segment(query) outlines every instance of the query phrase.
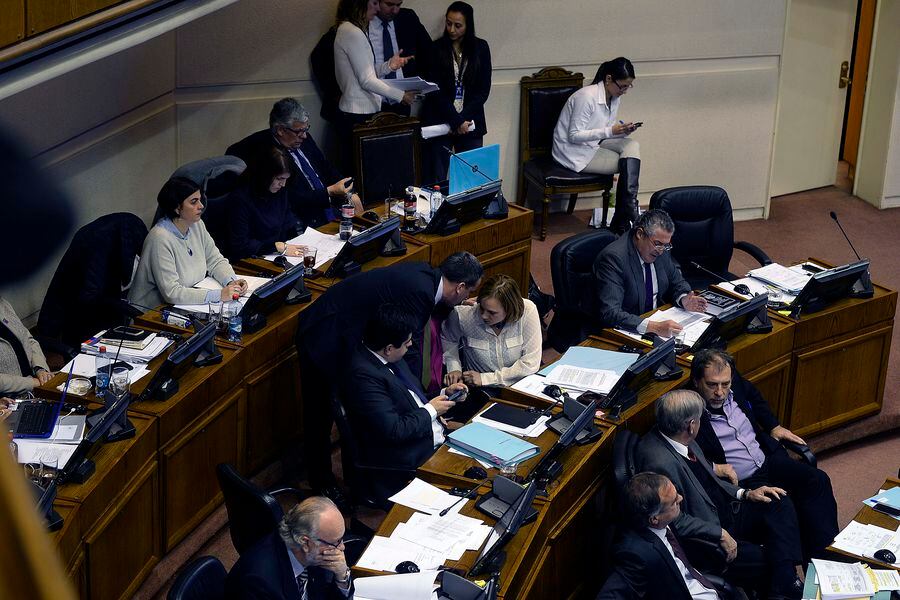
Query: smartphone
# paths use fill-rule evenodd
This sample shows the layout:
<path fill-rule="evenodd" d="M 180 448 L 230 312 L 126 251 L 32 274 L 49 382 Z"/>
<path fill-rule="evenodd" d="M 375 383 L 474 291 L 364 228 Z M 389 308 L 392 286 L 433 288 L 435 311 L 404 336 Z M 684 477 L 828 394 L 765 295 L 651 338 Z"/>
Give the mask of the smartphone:
<path fill-rule="evenodd" d="M 454 402 L 459 402 L 462 397 L 466 394 L 466 390 L 460 389 L 453 393 L 448 397 L 448 400 Z"/>
<path fill-rule="evenodd" d="M 632 124 L 633 129 L 636 129 L 640 127 L 645 123 L 642 122 L 636 122 Z"/>
<path fill-rule="evenodd" d="M 900 517 L 900 509 L 894 507 L 890 505 L 882 503 L 876 503 L 872 508 L 876 511 L 880 512 L 887 515 L 895 517 Z"/>
<path fill-rule="evenodd" d="M 127 341 L 132 340 L 139 340 L 146 336 L 146 333 L 141 329 L 125 326 L 117 326 L 109 331 L 105 336 L 114 339 L 122 339 Z"/>

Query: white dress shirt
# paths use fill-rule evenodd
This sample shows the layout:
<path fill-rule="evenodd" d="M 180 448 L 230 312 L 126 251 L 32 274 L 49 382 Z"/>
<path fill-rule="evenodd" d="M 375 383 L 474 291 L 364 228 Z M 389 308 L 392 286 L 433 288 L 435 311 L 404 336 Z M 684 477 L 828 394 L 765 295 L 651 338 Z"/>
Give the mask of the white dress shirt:
<path fill-rule="evenodd" d="M 431 422 L 434 448 L 436 448 L 444 442 L 445 438 L 443 431 L 443 426 L 438 420 L 438 416 L 435 408 L 429 403 L 423 403 L 421 398 L 412 390 L 407 389 L 410 395 L 419 406 L 428 412 Z M 396 376 L 396 373 L 385 358 L 379 354 L 367 348 L 372 354 L 392 371 Z M 444 395 L 446 389 L 442 389 L 439 395 Z"/>
<path fill-rule="evenodd" d="M 605 90 L 601 84 L 593 84 L 578 90 L 569 97 L 560 114 L 553 135 L 552 157 L 560 164 L 573 171 L 580 172 L 588 165 L 595 155 L 601 139 L 626 137 L 627 134 L 613 135 L 612 128 L 616 121 L 620 98 L 615 98 L 607 105 Z"/>
<path fill-rule="evenodd" d="M 706 587 L 697 580 L 683 562 L 676 556 L 672 547 L 666 537 L 666 528 L 661 529 L 649 528 L 662 542 L 668 551 L 675 563 L 683 579 L 692 598 L 696 600 L 720 600 L 716 591 Z"/>

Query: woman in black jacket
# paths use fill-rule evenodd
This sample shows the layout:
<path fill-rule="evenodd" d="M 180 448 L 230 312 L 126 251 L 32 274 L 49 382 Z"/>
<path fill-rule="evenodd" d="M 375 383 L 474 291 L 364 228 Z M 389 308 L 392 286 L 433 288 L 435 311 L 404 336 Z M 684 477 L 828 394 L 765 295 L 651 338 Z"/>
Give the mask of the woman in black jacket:
<path fill-rule="evenodd" d="M 446 179 L 450 156 L 444 146 L 459 152 L 481 147 L 487 131 L 484 110 L 484 105 L 490 93 L 492 70 L 490 48 L 486 41 L 476 37 L 473 9 L 467 2 L 455 1 L 447 8 L 444 35 L 435 41 L 432 50 L 432 59 L 428 78 L 439 86 L 440 90 L 427 95 L 423 109 L 422 121 L 427 125 L 449 124 L 449 134 L 429 140 L 426 154 L 428 165 L 422 179 L 429 183 Z"/>

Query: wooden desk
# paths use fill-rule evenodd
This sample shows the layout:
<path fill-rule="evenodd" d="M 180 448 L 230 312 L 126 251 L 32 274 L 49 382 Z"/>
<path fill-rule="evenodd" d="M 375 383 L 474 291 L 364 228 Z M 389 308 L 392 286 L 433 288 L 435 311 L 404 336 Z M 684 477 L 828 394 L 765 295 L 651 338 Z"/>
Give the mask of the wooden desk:
<path fill-rule="evenodd" d="M 543 502 L 535 502 L 533 506 L 537 509 L 538 515 L 536 521 L 522 526 L 516 534 L 504 547 L 506 558 L 501 568 L 499 597 L 511 599 L 521 598 L 521 590 L 529 575 L 527 564 L 529 549 L 535 545 L 537 536 L 547 515 L 548 504 Z M 389 537 L 400 523 L 406 523 L 416 511 L 405 506 L 395 505 L 380 526 L 375 535 Z M 475 563 L 481 551 L 467 550 L 458 561 L 448 561 L 445 566 L 468 571 Z M 485 521 L 487 525 L 492 526 L 496 523 L 495 519 L 475 509 L 473 500 L 469 500 L 459 514 Z M 352 569 L 354 576 L 362 576 L 383 575 L 387 573 L 354 567 Z M 491 574 L 480 574 L 476 577 L 486 579 Z M 485 486 L 483 492 L 489 491 Z"/>
<path fill-rule="evenodd" d="M 594 534 L 593 522 L 595 515 L 592 501 L 609 475 L 614 427 L 595 419 L 595 424 L 602 433 L 600 438 L 592 444 L 569 447 L 558 459 L 562 467 L 560 477 L 549 486 L 546 497 L 539 497 L 538 502 L 546 505 L 546 515 L 539 520 L 533 541 L 523 552 L 520 568 L 527 573 L 512 573 L 509 585 L 516 592 L 508 598 L 535 598 L 567 597 L 577 593 L 586 580 L 583 574 L 591 571 L 603 550 L 603 538 Z M 436 485 L 471 487 L 474 482 L 462 475 L 466 468 L 478 464 L 467 456 L 449 453 L 447 446 L 441 446 L 418 471 L 419 477 Z M 524 477 L 559 437 L 549 429 L 538 437 L 528 439 L 542 449 L 541 454 L 521 463 L 516 474 Z M 504 390 L 504 402 L 527 406 L 544 400 L 510 390 Z M 488 469 L 489 475 L 497 475 L 498 469 Z"/>
<path fill-rule="evenodd" d="M 887 515 L 876 511 L 867 505 L 863 505 L 853 520 L 862 524 L 871 524 L 891 530 L 896 532 L 898 525 L 898 521 Z M 854 560 L 866 562 L 876 568 L 888 568 L 900 570 L 900 567 L 879 561 L 873 558 L 860 556 L 831 546 L 827 546 L 826 550 L 837 555 L 850 558 Z M 900 487 L 900 479 L 893 477 L 888 477 L 880 489 L 888 489 Z"/>
<path fill-rule="evenodd" d="M 402 234 L 405 240 L 428 244 L 430 248 L 430 264 L 435 267 L 440 265 L 446 258 L 456 252 L 467 251 L 475 255 L 484 267 L 485 275 L 501 273 L 506 274 L 515 279 L 523 293 L 527 292 L 530 279 L 531 238 L 533 229 L 533 210 L 509 203 L 509 213 L 506 218 L 497 220 L 481 219 L 463 225 L 459 232 L 445 236 L 430 234 Z M 384 214 L 384 206 L 379 206 L 371 209 L 380 216 Z"/>

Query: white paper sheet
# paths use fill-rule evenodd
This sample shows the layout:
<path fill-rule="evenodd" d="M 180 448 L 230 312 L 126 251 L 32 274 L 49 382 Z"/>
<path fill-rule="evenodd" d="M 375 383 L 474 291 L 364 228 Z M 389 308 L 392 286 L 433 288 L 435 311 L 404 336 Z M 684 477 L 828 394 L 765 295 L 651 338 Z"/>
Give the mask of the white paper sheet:
<path fill-rule="evenodd" d="M 77 376 L 88 378 L 96 376 L 96 356 L 82 353 L 77 355 L 68 363 L 64 366 L 63 370 L 67 374 L 74 360 L 73 378 Z M 124 361 L 132 367 L 129 377 L 131 383 L 138 381 L 150 372 L 145 363 L 128 360 Z M 56 388 L 61 392 L 65 386 L 65 381 Z M 73 393 L 70 389 L 67 394 Z M 169 339 L 164 341 L 170 342 Z"/>
<path fill-rule="evenodd" d="M 317 252 L 316 257 L 316 261 L 314 267 L 318 269 L 327 262 L 336 257 L 346 242 L 341 240 L 338 234 L 326 234 L 310 227 L 301 235 L 287 241 L 288 244 L 295 245 L 299 245 L 316 248 Z M 303 262 L 303 257 L 285 257 L 291 265 L 296 265 Z M 263 257 L 268 260 L 273 260 L 280 255 L 276 254 L 270 254 Z M 360 234 L 354 231 L 351 236 Z"/>
<path fill-rule="evenodd" d="M 412 561 L 419 567 L 421 571 L 434 570 L 444 564 L 445 558 L 441 553 L 430 550 L 420 545 L 398 538 L 394 539 L 375 535 L 355 566 L 385 572 L 395 572 L 396 566 L 403 561 Z"/>
<path fill-rule="evenodd" d="M 247 290 L 240 296 L 247 298 L 259 287 L 270 281 L 271 278 L 263 277 L 239 275 L 237 279 L 244 279 L 247 283 Z M 212 291 L 216 291 L 221 290 L 223 286 L 217 282 L 214 278 L 208 276 L 192 287 L 199 289 L 204 289 Z"/>
<path fill-rule="evenodd" d="M 425 482 L 418 478 L 414 478 L 406 487 L 389 498 L 393 502 L 429 514 L 436 514 L 445 509 L 454 505 L 460 498 Z M 454 506 L 451 512 L 458 512 L 469 500 L 463 500 Z"/>
<path fill-rule="evenodd" d="M 391 79 L 382 79 L 383 82 L 396 89 L 403 91 L 417 91 L 421 93 L 429 93 L 440 89 L 436 84 L 422 79 L 421 77 L 415 77 L 410 77 Z"/>
<path fill-rule="evenodd" d="M 416 573 L 409 573 L 369 577 L 362 577 L 354 578 L 354 600 L 430 600 L 433 596 L 433 590 L 438 571 L 429 570 Z"/>
<path fill-rule="evenodd" d="M 752 277 L 773 285 L 782 290 L 795 294 L 799 292 L 805 285 L 811 276 L 811 273 L 801 270 L 797 270 L 786 267 L 777 263 L 773 263 L 749 271 L 749 275 Z"/>

